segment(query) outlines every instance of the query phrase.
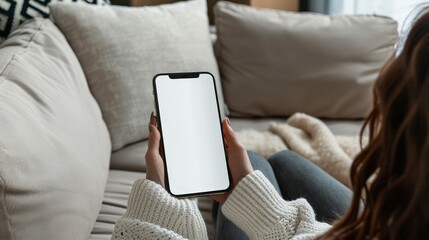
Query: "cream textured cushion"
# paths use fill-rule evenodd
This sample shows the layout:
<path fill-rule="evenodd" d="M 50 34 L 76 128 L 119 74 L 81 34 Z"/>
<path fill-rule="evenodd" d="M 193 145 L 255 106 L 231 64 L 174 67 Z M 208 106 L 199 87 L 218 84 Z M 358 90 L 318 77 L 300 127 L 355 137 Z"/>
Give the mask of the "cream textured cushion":
<path fill-rule="evenodd" d="M 102 119 L 101 112 L 90 92 L 83 72 L 76 57 L 59 29 L 49 19 L 40 19 L 23 24 L 5 41 L 0 49 L 0 239 L 30 239 L 34 240 L 61 239 L 87 239 L 101 207 L 108 171 L 111 148 L 107 129 Z"/>
<path fill-rule="evenodd" d="M 208 71 L 212 73 L 217 81 L 219 101 L 222 108 L 223 101 L 217 65 L 210 37 L 205 1 L 199 0 L 152 7 L 122 7 L 116 6 L 104 7 L 82 4 L 75 4 L 59 3 L 50 5 L 52 17 L 64 34 L 78 57 L 86 75 L 91 91 L 99 104 L 110 133 L 113 150 L 117 150 L 127 144 L 139 141 L 148 137 L 148 122 L 151 113 L 154 109 L 152 79 L 158 73 L 167 72 Z"/>
<path fill-rule="evenodd" d="M 220 1 L 215 8 L 215 18 L 218 35 L 216 49 L 226 103 L 232 116 L 288 116 L 296 112 L 303 112 L 317 117 L 340 118 L 362 118 L 368 114 L 372 106 L 372 87 L 380 69 L 394 53 L 394 45 L 397 40 L 397 25 L 395 21 L 386 17 L 357 15 L 353 16 L 329 16 L 306 13 L 297 13 L 260 9 Z"/>

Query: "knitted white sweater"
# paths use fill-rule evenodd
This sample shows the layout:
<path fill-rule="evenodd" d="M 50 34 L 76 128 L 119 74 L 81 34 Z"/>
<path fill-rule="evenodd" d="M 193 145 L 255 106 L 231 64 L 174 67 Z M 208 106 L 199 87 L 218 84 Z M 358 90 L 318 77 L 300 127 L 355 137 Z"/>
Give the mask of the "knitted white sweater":
<path fill-rule="evenodd" d="M 241 180 L 222 206 L 222 211 L 225 215 L 229 219 L 242 229 L 252 239 L 293 239 L 297 240 L 312 239 L 327 230 L 330 226 L 325 223 L 316 222 L 313 210 L 306 200 L 300 199 L 293 201 L 284 201 L 271 184 L 260 171 L 254 171 Z M 180 200 L 170 196 L 168 192 L 159 185 L 149 180 L 137 180 L 134 184 L 128 202 L 128 208 L 124 216 L 118 219 L 111 239 L 207 239 L 206 227 L 197 206 L 196 200 L 184 199 Z"/>

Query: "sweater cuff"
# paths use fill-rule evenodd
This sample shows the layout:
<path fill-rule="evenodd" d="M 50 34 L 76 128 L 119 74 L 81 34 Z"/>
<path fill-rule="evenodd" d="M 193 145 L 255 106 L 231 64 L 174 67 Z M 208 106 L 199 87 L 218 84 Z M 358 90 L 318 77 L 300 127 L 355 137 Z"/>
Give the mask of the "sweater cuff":
<path fill-rule="evenodd" d="M 145 179 L 141 179 L 134 182 L 128 201 L 128 206 L 124 218 L 138 219 L 138 220 L 155 224 L 163 228 L 171 230 L 185 237 L 198 236 L 202 239 L 207 239 L 206 227 L 198 208 L 196 199 L 192 200 L 186 199 L 178 199 L 172 196 L 160 185 L 152 181 Z"/>
<path fill-rule="evenodd" d="M 249 174 L 240 181 L 222 206 L 222 211 L 225 216 L 241 228 L 251 239 L 255 239 L 259 235 L 267 233 L 275 225 L 287 214 L 285 204 L 285 202 L 272 185 L 261 172 L 257 170 Z"/>

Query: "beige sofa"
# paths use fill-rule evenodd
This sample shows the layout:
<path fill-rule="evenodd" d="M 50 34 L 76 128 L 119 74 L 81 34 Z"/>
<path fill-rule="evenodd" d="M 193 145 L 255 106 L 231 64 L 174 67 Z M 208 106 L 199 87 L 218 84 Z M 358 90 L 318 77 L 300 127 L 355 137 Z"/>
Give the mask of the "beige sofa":
<path fill-rule="evenodd" d="M 103 10 L 99 7 L 87 8 L 83 5 L 58 4 L 51 8 L 53 20 L 39 19 L 22 24 L 0 47 L 0 239 L 109 239 L 117 219 L 126 212 L 128 194 L 135 179 L 146 177 L 144 155 L 147 148 L 147 128 L 148 116 L 153 109 L 150 82 L 155 71 L 178 71 L 209 70 L 216 75 L 222 108 L 224 95 L 232 125 L 236 131 L 247 129 L 266 131 L 270 122 L 284 122 L 293 112 L 302 111 L 321 118 L 335 135 L 358 136 L 362 123 L 362 119 L 370 110 L 372 85 L 381 67 L 393 53 L 396 39 L 396 26 L 393 20 L 376 16 L 338 17 L 285 13 L 255 9 L 222 2 L 215 12 L 217 19 L 217 35 L 210 37 L 204 8 L 197 0 L 168 6 L 137 9 L 117 8 Z M 200 198 L 199 205 L 205 219 L 210 237 L 214 236 L 211 209 L 212 202 L 207 198 Z M 340 39 L 336 43 L 326 40 L 337 32 Z M 156 58 L 163 50 L 173 54 L 162 59 Z M 216 59 L 213 51 L 211 39 L 216 37 Z M 315 22 L 320 23 L 323 31 L 318 31 Z M 168 41 L 174 32 L 174 41 Z M 94 18 L 87 22 L 88 14 Z M 136 33 L 135 28 L 145 29 Z"/>

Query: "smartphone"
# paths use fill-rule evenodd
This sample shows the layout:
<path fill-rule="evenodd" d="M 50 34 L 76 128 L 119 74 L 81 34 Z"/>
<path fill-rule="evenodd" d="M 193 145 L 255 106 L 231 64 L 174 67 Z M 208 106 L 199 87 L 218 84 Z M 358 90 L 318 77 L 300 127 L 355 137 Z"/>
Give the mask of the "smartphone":
<path fill-rule="evenodd" d="M 158 125 L 161 135 L 161 147 L 160 151 L 164 160 L 166 172 L 166 189 L 173 195 L 177 197 L 183 197 L 207 195 L 213 195 L 227 191 L 230 186 L 230 176 L 227 161 L 226 149 L 222 129 L 219 105 L 214 77 L 208 72 L 192 72 L 190 73 L 169 73 L 157 74 L 153 80 L 155 104 L 158 120 Z"/>

